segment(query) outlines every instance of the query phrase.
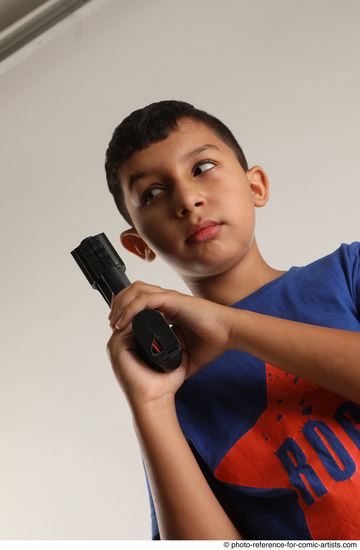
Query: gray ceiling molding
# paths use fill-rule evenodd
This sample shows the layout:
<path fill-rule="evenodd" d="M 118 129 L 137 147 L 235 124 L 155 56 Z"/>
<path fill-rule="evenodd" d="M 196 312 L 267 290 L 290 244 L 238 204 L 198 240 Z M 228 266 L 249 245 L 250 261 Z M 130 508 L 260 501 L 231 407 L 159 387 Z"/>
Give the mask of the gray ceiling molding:
<path fill-rule="evenodd" d="M 65 18 L 75 11 L 93 0 L 49 0 L 5 29 L 0 34 L 0 63 L 15 52 Z"/>

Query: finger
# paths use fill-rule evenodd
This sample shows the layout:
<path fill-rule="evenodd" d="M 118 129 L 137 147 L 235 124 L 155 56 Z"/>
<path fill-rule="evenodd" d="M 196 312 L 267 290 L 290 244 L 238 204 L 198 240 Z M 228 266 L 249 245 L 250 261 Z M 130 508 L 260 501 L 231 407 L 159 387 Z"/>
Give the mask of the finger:
<path fill-rule="evenodd" d="M 108 317 L 109 321 L 113 321 L 114 316 L 119 316 L 123 307 L 127 305 L 139 291 L 139 289 L 144 289 L 144 287 L 150 287 L 150 285 L 147 285 L 141 281 L 137 281 L 128 287 L 123 289 L 118 293 L 116 295 L 112 294 L 111 306 L 111 310 Z"/>
<path fill-rule="evenodd" d="M 135 351 L 135 342 L 134 338 L 132 334 L 121 334 L 117 331 L 114 331 L 107 344 L 106 350 L 108 357 L 111 362 L 116 361 L 120 351 L 126 350 L 129 351 Z"/>
<path fill-rule="evenodd" d="M 119 302 L 120 298 L 123 293 L 125 289 L 123 289 L 116 294 L 112 293 L 111 301 L 110 306 L 110 312 L 108 316 L 108 319 L 111 320 L 112 316 L 113 318 L 115 307 L 116 309 L 116 303 Z"/>
<path fill-rule="evenodd" d="M 177 309 L 176 305 L 174 304 L 175 292 L 173 291 L 163 291 L 161 292 L 157 292 L 149 294 L 142 294 L 133 299 L 123 310 L 121 318 L 115 323 L 118 330 L 121 330 L 131 323 L 134 317 L 141 311 L 145 309 L 157 309 L 162 313 L 171 318 L 176 315 Z"/>
<path fill-rule="evenodd" d="M 122 319 L 122 315 L 118 315 L 120 316 L 117 318 L 115 317 L 109 321 L 109 326 L 110 330 L 125 333 L 123 332 L 127 329 L 120 325 Z M 173 329 L 173 319 L 169 316 L 162 313 L 163 316 L 168 325 Z M 132 330 L 132 326 L 130 323 L 128 326 L 128 332 L 129 334 Z"/>
<path fill-rule="evenodd" d="M 131 323 L 121 330 L 115 327 L 112 332 L 116 334 L 114 335 L 126 336 L 133 335 L 133 331 Z"/>
<path fill-rule="evenodd" d="M 114 298 L 112 302 L 112 309 L 109 316 L 109 322 L 110 326 L 114 329 L 120 320 L 122 316 L 124 310 L 140 295 L 147 295 L 159 293 L 164 292 L 163 288 L 152 285 L 148 285 L 139 281 L 137 281 L 127 288 L 121 291 L 121 296 L 117 295 Z"/>

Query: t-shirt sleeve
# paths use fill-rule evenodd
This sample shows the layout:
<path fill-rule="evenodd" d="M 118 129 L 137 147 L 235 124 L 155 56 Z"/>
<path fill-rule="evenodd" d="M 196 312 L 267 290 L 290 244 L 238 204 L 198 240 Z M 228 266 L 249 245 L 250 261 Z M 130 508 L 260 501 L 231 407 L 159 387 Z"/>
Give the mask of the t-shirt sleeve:
<path fill-rule="evenodd" d="M 342 246 L 346 260 L 347 265 L 346 266 L 348 274 L 349 279 L 350 289 L 358 315 L 358 319 L 360 320 L 360 242 L 356 241 L 348 245 L 344 244 Z"/>

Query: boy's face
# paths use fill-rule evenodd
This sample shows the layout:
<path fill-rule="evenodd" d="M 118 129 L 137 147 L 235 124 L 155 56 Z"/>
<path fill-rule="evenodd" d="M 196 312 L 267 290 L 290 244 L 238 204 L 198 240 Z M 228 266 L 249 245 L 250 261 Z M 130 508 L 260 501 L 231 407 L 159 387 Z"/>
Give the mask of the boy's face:
<path fill-rule="evenodd" d="M 120 239 L 127 249 L 144 258 L 152 259 L 157 253 L 185 279 L 196 279 L 216 275 L 234 267 L 243 260 L 254 244 L 255 217 L 254 206 L 264 206 L 268 198 L 268 183 L 266 175 L 259 166 L 245 172 L 231 149 L 208 127 L 200 122 L 182 118 L 178 123 L 180 128 L 171 133 L 167 139 L 152 144 L 145 149 L 133 154 L 120 168 L 119 177 L 124 189 L 125 202 L 136 229 L 124 231 Z M 194 226 L 206 222 L 214 224 L 212 229 L 202 231 L 189 241 L 189 234 L 195 230 Z"/>

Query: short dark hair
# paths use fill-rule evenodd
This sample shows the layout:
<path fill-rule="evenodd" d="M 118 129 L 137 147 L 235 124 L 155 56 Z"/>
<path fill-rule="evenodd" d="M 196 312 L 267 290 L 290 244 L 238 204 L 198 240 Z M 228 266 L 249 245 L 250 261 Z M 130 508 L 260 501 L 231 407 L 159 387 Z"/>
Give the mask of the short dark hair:
<path fill-rule="evenodd" d="M 172 131 L 176 130 L 180 119 L 187 118 L 204 123 L 226 144 L 233 150 L 240 164 L 244 170 L 248 170 L 247 161 L 241 148 L 231 131 L 220 120 L 204 111 L 198 109 L 186 102 L 173 100 L 168 100 L 153 103 L 143 108 L 134 111 L 119 124 L 115 129 L 106 151 L 105 168 L 108 187 L 113 196 L 119 212 L 129 224 L 134 226 L 125 204 L 123 189 L 118 177 L 118 171 L 121 166 L 133 153 L 144 149 L 153 143 L 166 139 Z"/>

